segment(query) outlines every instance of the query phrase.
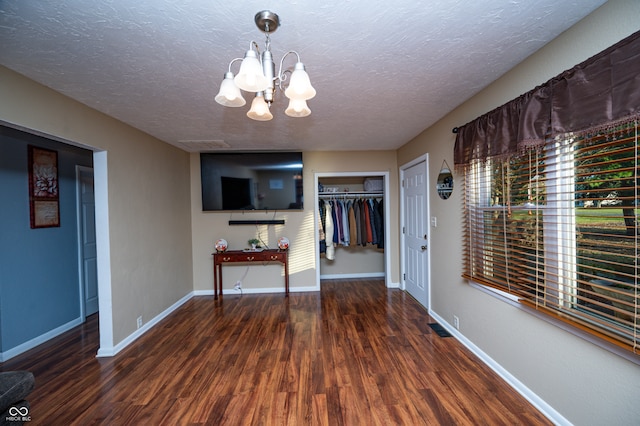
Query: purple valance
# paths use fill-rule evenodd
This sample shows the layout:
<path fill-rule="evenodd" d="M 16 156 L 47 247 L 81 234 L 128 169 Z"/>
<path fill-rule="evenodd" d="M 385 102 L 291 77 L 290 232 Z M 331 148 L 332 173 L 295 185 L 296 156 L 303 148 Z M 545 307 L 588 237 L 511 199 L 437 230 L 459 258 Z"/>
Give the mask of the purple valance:
<path fill-rule="evenodd" d="M 639 31 L 540 86 L 460 127 L 457 134 L 454 152 L 454 163 L 458 165 L 467 164 L 471 161 L 510 155 L 529 147 L 541 146 L 550 137 L 572 132 L 579 133 L 610 125 L 616 122 L 640 117 L 640 35 Z"/>

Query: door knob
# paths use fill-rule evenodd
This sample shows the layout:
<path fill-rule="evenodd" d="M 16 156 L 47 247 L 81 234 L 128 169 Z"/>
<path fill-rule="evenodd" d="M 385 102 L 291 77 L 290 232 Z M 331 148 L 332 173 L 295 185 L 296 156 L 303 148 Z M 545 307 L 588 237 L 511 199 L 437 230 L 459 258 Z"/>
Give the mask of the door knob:
<path fill-rule="evenodd" d="M 423 250 L 423 251 L 427 249 L 427 247 L 428 246 L 425 245 L 421 246 L 421 250 Z"/>

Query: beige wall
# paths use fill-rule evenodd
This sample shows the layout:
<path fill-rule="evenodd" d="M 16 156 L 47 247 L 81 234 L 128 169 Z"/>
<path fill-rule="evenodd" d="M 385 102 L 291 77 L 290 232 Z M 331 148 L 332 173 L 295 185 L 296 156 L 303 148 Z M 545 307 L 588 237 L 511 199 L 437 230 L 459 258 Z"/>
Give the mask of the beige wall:
<path fill-rule="evenodd" d="M 389 172 L 391 193 L 388 198 L 392 206 L 397 206 L 398 171 L 394 151 L 369 151 L 365 152 L 305 152 L 303 174 L 305 199 L 303 211 L 277 212 L 275 218 L 285 220 L 285 225 L 228 225 L 228 220 L 259 219 L 274 219 L 274 212 L 202 212 L 200 177 L 200 163 L 198 154 L 191 154 L 191 193 L 194 290 L 199 291 L 211 291 L 213 287 L 212 254 L 216 240 L 221 237 L 228 241 L 230 249 L 241 249 L 247 247 L 247 240 L 258 235 L 271 247 L 275 247 L 279 236 L 286 236 L 290 241 L 290 286 L 292 291 L 313 290 L 316 285 L 316 241 L 314 221 L 314 177 L 316 173 L 349 172 Z M 283 287 L 282 267 L 276 264 L 264 266 L 253 266 L 247 270 L 244 266 L 223 267 L 224 290 L 232 289 L 236 281 L 244 277 L 243 286 L 247 292 L 253 289 L 266 289 L 277 291 Z M 399 275 L 397 209 L 392 208 L 389 233 L 392 266 L 389 272 L 391 281 L 397 284 Z"/>
<path fill-rule="evenodd" d="M 459 316 L 461 333 L 571 422 L 577 425 L 636 424 L 640 416 L 640 367 L 595 345 L 467 285 L 461 278 L 461 205 L 460 176 L 456 175 L 453 197 L 442 201 L 433 190 L 430 197 L 431 215 L 438 217 L 438 227 L 432 230 L 431 309 L 449 323 L 453 323 L 453 315 Z M 443 158 L 453 167 L 453 148 L 455 138 L 451 131 L 453 127 L 464 124 L 542 83 L 640 29 L 640 3 L 636 0 L 614 1 L 608 3 L 461 106 L 398 151 L 398 163 L 402 164 L 426 152 L 430 155 L 430 181 L 435 182 Z"/>
<path fill-rule="evenodd" d="M 136 318 L 142 315 L 144 323 L 154 318 L 192 290 L 190 214 L 189 209 L 189 158 L 187 153 L 128 126 L 0 66 L 0 120 L 18 127 L 107 153 L 108 185 L 111 293 L 113 339 L 109 344 L 115 346 L 137 330 Z"/>

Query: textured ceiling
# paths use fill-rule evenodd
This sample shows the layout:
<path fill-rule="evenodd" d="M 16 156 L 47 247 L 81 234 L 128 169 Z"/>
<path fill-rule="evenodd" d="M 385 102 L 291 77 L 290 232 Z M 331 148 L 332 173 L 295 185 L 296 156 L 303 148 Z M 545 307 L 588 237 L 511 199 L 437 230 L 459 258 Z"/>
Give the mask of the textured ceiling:
<path fill-rule="evenodd" d="M 332 0 L 244 1 L 185 0 L 0 0 L 0 64 L 186 151 L 260 149 L 339 150 L 395 150 L 605 2 L 601 0 L 398 0 Z M 271 35 L 271 48 L 277 63 L 288 50 L 298 50 L 318 95 L 308 102 L 313 114 L 304 118 L 290 118 L 283 114 L 288 102 L 279 92 L 272 107 L 273 121 L 257 122 L 245 117 L 252 97 L 244 92 L 248 104 L 240 108 L 225 108 L 213 101 L 231 59 L 243 56 L 253 39 L 264 49 L 264 36 L 254 24 L 254 14 L 266 8 L 280 15 L 281 27 Z M 292 66 L 294 59 L 288 56 L 285 65 Z"/>

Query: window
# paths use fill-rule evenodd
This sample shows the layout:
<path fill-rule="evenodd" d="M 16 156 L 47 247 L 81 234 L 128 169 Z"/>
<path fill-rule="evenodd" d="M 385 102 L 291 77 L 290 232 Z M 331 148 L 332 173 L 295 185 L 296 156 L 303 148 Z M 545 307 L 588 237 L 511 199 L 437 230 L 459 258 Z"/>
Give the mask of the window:
<path fill-rule="evenodd" d="M 634 352 L 640 352 L 640 260 L 639 218 L 640 164 L 639 126 L 637 120 L 579 137 L 547 140 L 544 145 L 513 154 L 472 160 L 464 165 L 465 254 L 463 272 L 466 278 L 516 295 L 521 303 L 570 323 Z"/>

